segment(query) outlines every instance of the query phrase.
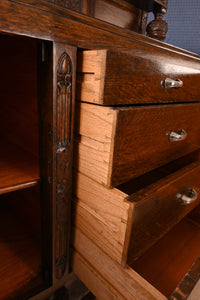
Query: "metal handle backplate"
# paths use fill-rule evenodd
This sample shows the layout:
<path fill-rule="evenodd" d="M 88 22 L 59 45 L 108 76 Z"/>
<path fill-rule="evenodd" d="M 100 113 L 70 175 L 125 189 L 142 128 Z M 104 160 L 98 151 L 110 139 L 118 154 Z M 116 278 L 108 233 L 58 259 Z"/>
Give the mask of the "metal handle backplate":
<path fill-rule="evenodd" d="M 180 194 L 182 193 L 177 193 L 176 196 L 179 201 L 182 205 L 186 205 L 191 203 L 195 201 L 196 200 L 198 196 L 197 192 L 193 189 L 189 189 L 184 192 L 186 193 Z"/>
<path fill-rule="evenodd" d="M 162 81 L 161 82 L 162 87 L 166 88 L 164 89 L 175 88 L 181 88 L 183 85 L 183 81 L 182 81 L 179 79 L 173 80 L 175 79 L 168 78 L 166 78 Z"/>
<path fill-rule="evenodd" d="M 186 131 L 182 129 L 177 131 L 175 131 L 177 132 L 173 131 L 166 133 L 166 137 L 167 136 L 169 141 L 171 142 L 182 141 L 186 139 L 187 135 Z"/>

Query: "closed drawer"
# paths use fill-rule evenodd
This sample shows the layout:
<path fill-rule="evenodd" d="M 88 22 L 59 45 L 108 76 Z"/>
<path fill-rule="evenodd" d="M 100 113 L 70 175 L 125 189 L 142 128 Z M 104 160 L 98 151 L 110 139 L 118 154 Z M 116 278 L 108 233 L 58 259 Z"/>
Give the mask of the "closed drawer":
<path fill-rule="evenodd" d="M 200 104 L 171 105 L 130 107 L 125 108 L 121 107 L 114 108 L 110 107 L 103 107 L 85 103 L 77 103 L 76 112 L 77 112 L 76 123 L 76 133 L 80 135 L 75 139 L 75 167 L 81 172 L 92 178 L 100 183 L 109 187 L 116 186 L 131 179 L 139 176 L 187 154 L 197 149 L 200 145 L 200 125 L 199 121 L 200 109 Z M 174 133 L 178 133 L 177 142 L 169 138 Z"/>
<path fill-rule="evenodd" d="M 137 103 L 167 103 L 200 101 L 199 89 L 198 88 L 200 77 L 200 60 L 199 58 L 170 51 L 157 47 L 150 49 L 136 48 L 131 51 L 93 50 L 80 52 L 78 58 L 77 88 L 76 95 L 77 99 L 82 101 L 96 103 L 104 105 L 132 104 Z M 168 79 L 174 80 L 171 83 Z"/>
<path fill-rule="evenodd" d="M 115 189 L 108 189 L 80 173 L 76 173 L 74 177 L 74 185 L 73 189 L 74 197 L 75 226 L 79 229 L 112 258 L 124 266 L 127 262 L 129 265 L 139 257 L 165 234 L 187 214 L 200 202 L 200 165 L 195 162 L 165 177 L 166 168 L 161 169 L 154 182 L 140 190 L 140 184 L 143 182 L 148 182 L 149 178 L 141 178 L 140 183 L 136 180 Z M 151 178 L 153 174 L 147 175 Z"/>

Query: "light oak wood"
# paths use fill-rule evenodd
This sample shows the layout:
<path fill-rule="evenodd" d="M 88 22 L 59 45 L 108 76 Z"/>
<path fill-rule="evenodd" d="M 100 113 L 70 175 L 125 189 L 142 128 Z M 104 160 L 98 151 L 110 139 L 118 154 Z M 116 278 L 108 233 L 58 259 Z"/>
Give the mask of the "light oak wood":
<path fill-rule="evenodd" d="M 200 196 L 199 180 L 200 174 L 200 167 L 198 162 L 192 164 L 167 176 L 165 175 L 166 167 L 164 167 L 164 174 L 160 173 L 160 179 L 156 178 L 150 185 L 138 192 L 135 191 L 134 180 L 127 186 L 127 193 L 124 185 L 123 191 L 118 188 L 112 189 L 108 189 L 79 172 L 74 172 L 74 182 L 73 189 L 74 199 L 73 203 L 74 225 L 78 228 L 112 258 L 124 266 L 126 263 L 130 264 L 140 256 L 157 241 L 199 203 L 200 197 L 190 205 L 181 205 L 179 201 L 176 197 L 177 193 L 183 193 L 189 188 L 194 188 Z M 131 194 L 130 186 L 134 187 Z"/>
<path fill-rule="evenodd" d="M 74 236 L 74 249 L 73 260 L 73 270 L 76 274 L 100 300 L 115 299 L 140 300 L 166 300 L 166 297 L 163 295 L 146 281 L 132 269 L 129 267 L 124 269 L 107 255 L 79 230 L 75 227 Z"/>
<path fill-rule="evenodd" d="M 76 137 L 75 142 L 75 155 L 74 164 L 76 169 L 104 185 L 110 187 L 116 186 L 131 179 L 139 176 L 198 149 L 200 145 L 200 131 L 198 118 L 200 111 L 200 104 L 166 105 L 130 107 L 117 107 L 117 108 L 98 106 L 86 103 L 77 103 L 76 108 L 76 119 L 75 130 L 80 136 Z M 172 131 L 178 132 L 181 128 L 187 132 L 187 136 L 185 140 L 176 142 L 170 142 L 167 135 Z"/>

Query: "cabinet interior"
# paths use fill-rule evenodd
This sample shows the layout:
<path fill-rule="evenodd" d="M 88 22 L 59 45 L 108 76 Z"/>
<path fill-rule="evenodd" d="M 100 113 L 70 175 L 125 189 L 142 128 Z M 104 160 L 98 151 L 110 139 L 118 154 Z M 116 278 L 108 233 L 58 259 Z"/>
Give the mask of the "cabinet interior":
<path fill-rule="evenodd" d="M 1 143 L 0 152 L 0 225 L 0 281 L 1 299 L 18 299 L 19 295 L 28 293 L 30 290 L 41 287 L 43 283 L 42 272 L 42 246 L 41 237 L 42 229 L 41 218 L 40 185 L 39 146 L 39 125 L 38 102 L 37 74 L 38 70 L 37 55 L 37 40 L 12 36 L 8 36 L 0 35 L 0 62 L 1 67 L 0 78 L 0 100 L 1 104 L 0 117 L 0 139 Z"/>

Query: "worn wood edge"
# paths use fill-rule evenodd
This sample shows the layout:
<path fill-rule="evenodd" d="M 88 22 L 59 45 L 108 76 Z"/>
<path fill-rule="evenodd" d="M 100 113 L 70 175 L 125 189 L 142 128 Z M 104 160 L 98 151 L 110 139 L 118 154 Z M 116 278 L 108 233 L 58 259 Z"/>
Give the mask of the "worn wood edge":
<path fill-rule="evenodd" d="M 127 228 L 125 238 L 124 246 L 122 255 L 122 259 L 121 263 L 123 267 L 126 267 L 127 265 L 128 254 L 129 246 L 131 238 L 133 222 L 133 221 L 134 204 L 130 203 L 129 208 L 128 215 Z"/>
<path fill-rule="evenodd" d="M 109 188 L 113 188 L 115 186 L 114 181 L 112 177 L 114 166 L 114 155 L 115 141 L 117 140 L 116 136 L 117 134 L 116 130 L 118 114 L 119 114 L 119 111 L 117 110 L 112 109 L 113 115 L 113 120 L 112 133 L 111 137 L 110 152 L 109 163 L 108 167 L 107 182 L 106 186 Z"/>
<path fill-rule="evenodd" d="M 74 230 L 74 244 L 73 244 L 75 251 L 79 253 L 92 267 L 93 269 L 101 275 L 101 277 L 105 278 L 107 283 L 108 283 L 118 291 L 124 295 L 126 300 L 133 299 L 142 300 L 146 299 L 151 300 L 166 300 L 167 298 L 162 294 L 143 278 L 130 267 L 124 268 L 105 254 L 105 253 L 90 240 L 79 230 L 76 227 Z"/>
<path fill-rule="evenodd" d="M 188 299 L 188 297 L 191 293 L 195 287 L 196 283 L 199 281 L 200 277 L 200 256 L 194 263 L 188 272 L 183 279 L 179 284 L 175 290 L 170 297 L 169 300 L 174 300 L 178 299 L 179 300 L 183 300 Z"/>
<path fill-rule="evenodd" d="M 19 190 L 24 189 L 25 189 L 36 186 L 39 184 L 40 180 L 39 177 L 38 179 L 30 182 L 26 182 L 19 184 L 11 186 L 0 188 L 0 194 L 3 194 Z"/>
<path fill-rule="evenodd" d="M 190 164 L 190 165 L 183 168 L 163 178 L 150 185 L 131 195 L 126 197 L 125 200 L 137 203 L 138 206 L 141 200 L 142 201 L 146 201 L 148 200 L 148 196 L 156 191 L 158 191 L 162 189 L 163 187 L 173 183 L 174 182 L 178 179 L 180 180 L 183 177 L 187 174 L 191 172 L 193 172 L 194 169 L 200 167 L 200 162 L 198 161 L 196 162 Z"/>
<path fill-rule="evenodd" d="M 131 31 L 127 29 L 124 29 L 97 19 L 94 20 L 93 18 L 79 13 L 65 8 L 61 8 L 53 4 L 42 1 L 36 0 L 13 0 L 7 1 L 9 0 L 4 0 L 3 6 L 5 4 L 8 8 L 11 7 L 11 1 L 12 3 L 12 9 L 15 9 L 14 5 L 26 6 L 30 9 L 39 10 L 43 11 L 52 15 L 56 15 L 61 18 L 68 18 L 75 21 L 85 24 L 89 26 L 94 26 L 98 29 L 109 32 L 128 39 L 128 40 L 137 41 L 138 43 L 147 44 L 156 47 L 164 49 L 168 51 L 174 52 L 184 56 L 192 57 L 194 59 L 199 60 L 200 56 L 196 54 L 171 45 L 166 44 L 162 42 L 156 40 Z M 49 32 L 42 37 L 43 39 L 52 40 L 59 42 L 65 42 L 65 36 L 60 40 L 59 38 L 52 34 L 52 25 L 48 17 L 48 23 Z M 19 31 L 16 26 L 16 29 L 4 28 L 3 31 L 9 33 L 18 33 L 22 35 L 27 35 L 31 37 L 41 38 L 41 36 L 35 35 L 31 32 L 26 32 Z M 67 26 L 64 23 L 63 21 L 63 26 Z M 0 9 L 2 4 L 0 2 Z"/>

